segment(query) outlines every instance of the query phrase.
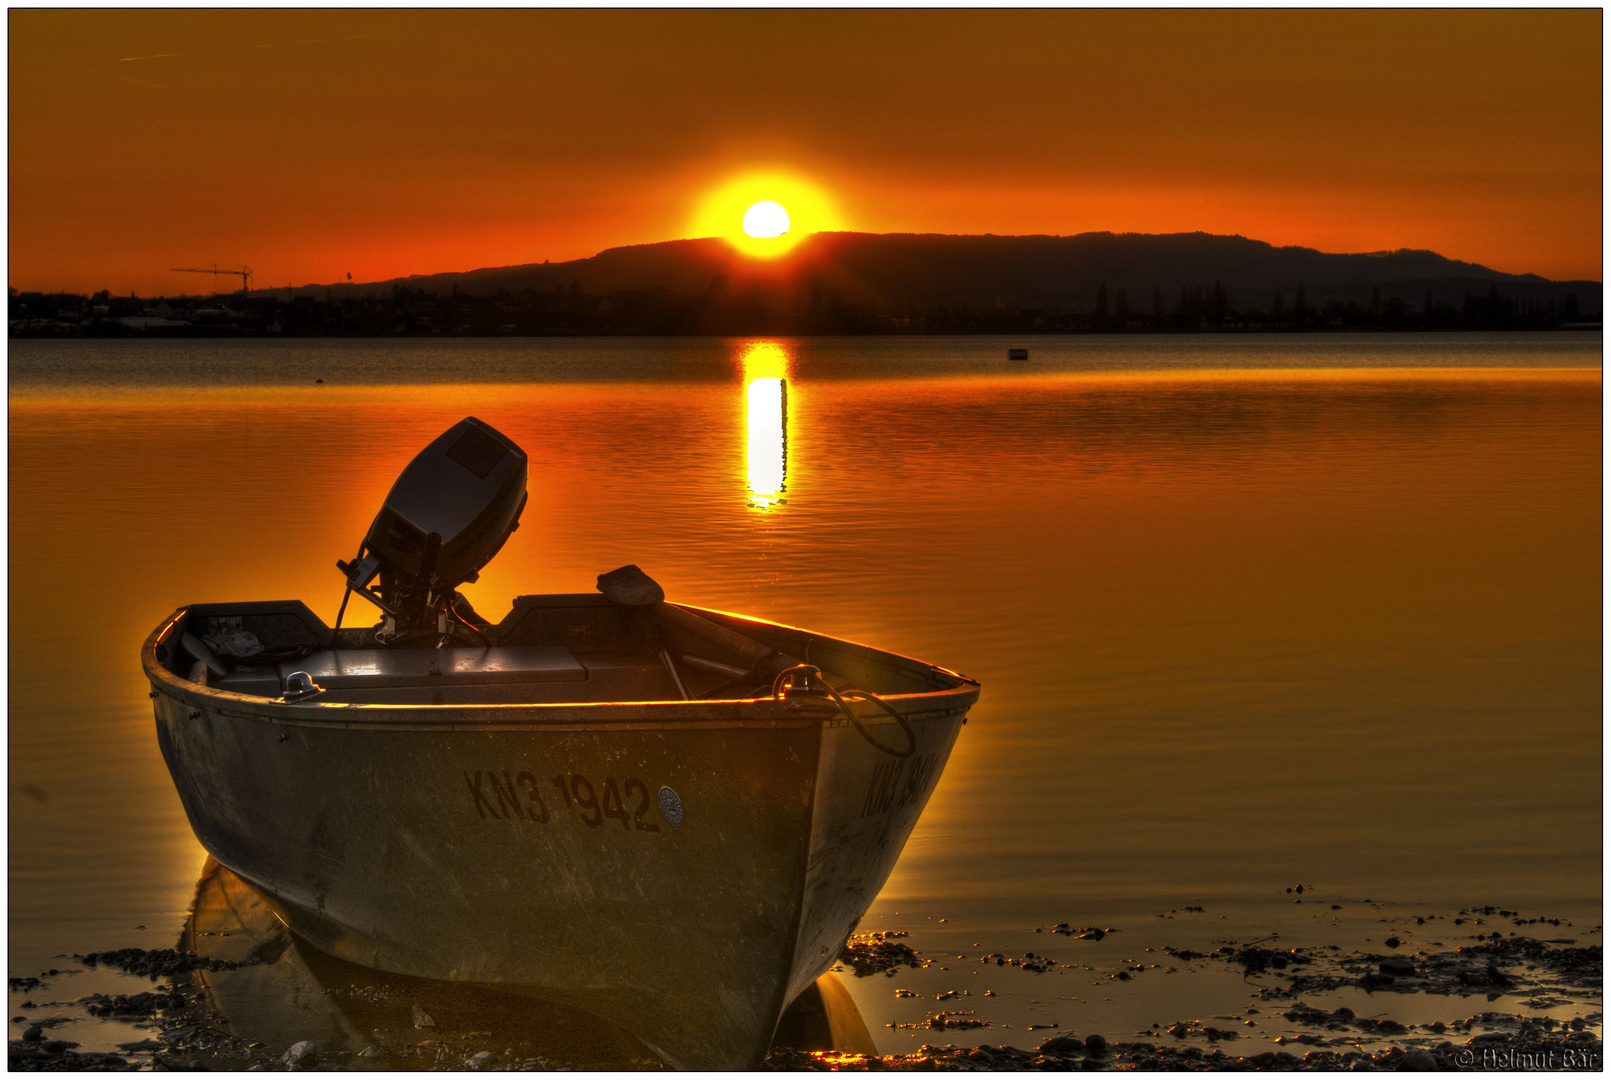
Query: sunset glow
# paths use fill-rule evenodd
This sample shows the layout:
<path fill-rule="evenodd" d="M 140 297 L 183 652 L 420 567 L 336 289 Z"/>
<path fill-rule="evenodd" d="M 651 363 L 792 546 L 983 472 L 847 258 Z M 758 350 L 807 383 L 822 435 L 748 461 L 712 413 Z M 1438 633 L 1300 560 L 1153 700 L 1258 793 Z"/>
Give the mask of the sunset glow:
<path fill-rule="evenodd" d="M 1419 248 L 1511 273 L 1599 280 L 1601 263 L 1601 12 L 1586 10 L 1079 11 L 89 10 L 17 9 L 10 18 L 10 284 L 22 290 L 157 294 L 210 290 L 212 281 L 167 268 L 251 265 L 256 285 L 383 281 L 408 275 L 587 258 L 611 247 L 718 236 L 754 257 L 777 257 L 818 231 L 1023 235 L 1202 231 L 1342 253 Z M 327 102 L 268 139 L 243 128 L 228 85 L 253 87 L 251 101 Z M 745 210 L 762 201 L 786 207 L 790 229 L 776 238 L 744 235 Z M 75 125 L 95 115 L 99 136 L 84 140 Z M 152 130 L 149 117 L 177 115 L 187 122 Z"/>
<path fill-rule="evenodd" d="M 700 202 L 687 234 L 692 237 L 723 237 L 744 253 L 767 259 L 786 253 L 808 233 L 843 230 L 849 227 L 827 195 L 813 183 L 788 174 L 768 173 L 745 176 L 720 185 Z"/>

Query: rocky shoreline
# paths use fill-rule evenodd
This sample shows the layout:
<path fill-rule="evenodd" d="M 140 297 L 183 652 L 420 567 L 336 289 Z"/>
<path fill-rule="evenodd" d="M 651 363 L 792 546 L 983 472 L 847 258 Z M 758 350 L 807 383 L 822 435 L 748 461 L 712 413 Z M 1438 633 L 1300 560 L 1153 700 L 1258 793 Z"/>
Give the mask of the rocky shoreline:
<path fill-rule="evenodd" d="M 1206 978 L 1240 974 L 1254 1003 L 1206 1018 L 1161 1018 L 1129 1038 L 1073 1032 L 1052 1022 L 1027 1026 L 1060 1029 L 1034 1038 L 1033 1050 L 1002 1042 L 924 1044 L 911 1053 L 882 1055 L 775 1045 L 764 1066 L 773 1071 L 869 1070 L 930 1071 L 1274 1070 L 1279 1071 L 1603 1070 L 1602 950 L 1565 937 L 1539 938 L 1526 931 L 1560 932 L 1561 920 L 1524 919 L 1516 912 L 1489 907 L 1416 918 L 1412 930 L 1460 927 L 1467 945 L 1412 950 L 1393 932 L 1370 951 L 1333 945 L 1278 948 L 1265 939 L 1204 950 L 1161 946 L 1157 963 L 1128 963 L 1110 972 L 1035 952 L 926 957 L 901 929 L 855 934 L 839 959 L 846 978 L 892 980 L 903 972 L 950 971 L 943 963 L 971 959 L 983 972 L 1022 971 L 1034 979 L 1055 979 L 1057 973 L 1121 982 L 1194 972 Z M 81 966 L 10 979 L 15 1012 L 7 1062 L 15 1071 L 165 1071 L 450 1070 L 455 1071 L 658 1070 L 658 1060 L 579 1029 L 569 1051 L 544 1050 L 523 1036 L 519 1018 L 529 1001 L 491 1005 L 454 999 L 447 987 L 346 966 L 313 984 L 360 1035 L 358 1043 L 321 1046 L 314 1037 L 272 1043 L 246 1038 L 251 1026 L 224 1014 L 208 982 L 281 962 L 288 946 L 252 951 L 243 962 L 172 949 L 122 949 L 67 957 Z M 993 1026 L 979 1011 L 1003 999 L 973 984 L 940 992 L 920 1021 L 887 1024 L 948 1034 Z M 1478 999 L 1485 1006 L 1456 1021 L 1412 1022 L 1409 1013 L 1365 1015 L 1334 1001 L 1340 991 L 1392 1009 L 1415 999 Z M 152 988 L 129 994 L 96 992 L 65 1001 L 44 1000 L 55 984 L 100 970 L 147 978 Z M 130 1038 L 111 1049 L 87 1049 L 68 1037 L 74 1024 L 88 1022 L 128 1024 Z M 1094 943 L 1117 929 L 1057 925 L 1050 933 Z M 897 1000 L 924 996 L 900 986 Z"/>

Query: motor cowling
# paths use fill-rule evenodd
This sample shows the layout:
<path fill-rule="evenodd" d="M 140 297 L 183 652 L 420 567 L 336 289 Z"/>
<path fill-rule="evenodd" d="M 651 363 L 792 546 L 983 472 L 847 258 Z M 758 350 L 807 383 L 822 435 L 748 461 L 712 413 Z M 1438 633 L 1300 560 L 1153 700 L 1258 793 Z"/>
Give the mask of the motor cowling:
<path fill-rule="evenodd" d="M 527 456 L 519 446 L 490 425 L 472 416 L 454 425 L 417 454 L 394 483 L 364 539 L 359 558 L 350 564 L 338 562 L 350 588 L 376 604 L 391 617 L 393 633 L 432 628 L 460 585 L 475 580 L 517 527 L 527 499 Z M 378 576 L 377 590 L 367 587 Z"/>

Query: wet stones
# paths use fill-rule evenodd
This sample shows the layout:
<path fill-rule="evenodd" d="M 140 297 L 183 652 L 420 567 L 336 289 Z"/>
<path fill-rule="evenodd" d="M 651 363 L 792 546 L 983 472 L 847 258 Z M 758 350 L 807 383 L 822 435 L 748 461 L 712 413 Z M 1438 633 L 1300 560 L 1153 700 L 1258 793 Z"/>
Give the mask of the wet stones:
<path fill-rule="evenodd" d="M 82 999 L 85 1008 L 93 1016 L 121 1019 L 136 1019 L 152 1016 L 160 1011 L 181 1009 L 186 1003 L 182 994 L 172 990 L 159 990 L 130 995 L 115 995 L 95 994 Z"/>
<path fill-rule="evenodd" d="M 1215 954 L 1229 952 L 1229 959 L 1243 964 L 1245 971 L 1249 973 L 1261 971 L 1271 968 L 1284 969 L 1293 964 L 1310 964 L 1313 960 L 1295 948 L 1290 950 L 1282 951 L 1253 946 L 1245 946 L 1239 949 L 1224 948 L 1217 950 Z"/>
<path fill-rule="evenodd" d="M 317 1046 L 312 1040 L 304 1040 L 293 1044 L 279 1059 L 281 1064 L 290 1065 L 309 1066 L 315 1063 L 317 1059 Z"/>
<path fill-rule="evenodd" d="M 153 1071 L 209 1071 L 204 1063 L 194 1060 L 189 1060 L 166 1054 L 157 1054 L 153 1060 Z"/>
<path fill-rule="evenodd" d="M 1100 928 L 1092 926 L 1087 926 L 1075 928 L 1069 923 L 1058 923 L 1050 929 L 1051 933 L 1067 936 L 1073 936 L 1081 940 L 1092 940 L 1099 941 L 1109 934 L 1119 932 L 1116 928 Z M 1045 932 L 1041 927 L 1036 927 L 1033 932 L 1038 933 Z"/>
<path fill-rule="evenodd" d="M 1057 966 L 1057 962 L 1047 957 L 1031 952 L 1026 952 L 1022 958 L 1008 957 L 1000 953 L 992 953 L 979 958 L 979 962 L 985 964 L 993 963 L 998 966 L 1015 966 L 1027 971 L 1040 973 Z"/>
<path fill-rule="evenodd" d="M 130 948 L 74 956 L 91 967 L 103 966 L 116 968 L 130 973 L 154 978 L 164 976 L 185 974 L 193 970 L 204 969 L 211 971 L 233 970 L 240 966 L 234 962 L 204 958 L 194 953 L 180 953 L 174 949 L 146 950 Z"/>
<path fill-rule="evenodd" d="M 1056 962 L 1032 952 L 1026 952 L 1024 958 L 1016 962 L 1023 970 L 1041 973 L 1054 966 Z"/>
<path fill-rule="evenodd" d="M 1086 1048 L 1085 1043 L 1076 1036 L 1063 1035 L 1049 1038 L 1042 1042 L 1039 1048 L 1039 1053 L 1062 1055 L 1083 1053 Z"/>
<path fill-rule="evenodd" d="M 1412 1071 L 1429 1072 L 1438 1070 L 1438 1056 L 1423 1047 L 1410 1050 L 1406 1054 L 1400 1069 Z"/>
<path fill-rule="evenodd" d="M 1379 971 L 1396 976 L 1412 976 L 1416 974 L 1414 962 L 1405 957 L 1388 957 L 1379 962 Z"/>
<path fill-rule="evenodd" d="M 1516 982 L 1512 977 L 1498 969 L 1494 962 L 1490 962 L 1480 971 L 1462 971 L 1457 973 L 1458 980 L 1462 985 L 1485 988 L 1491 987 L 1506 988 L 1512 987 Z"/>
<path fill-rule="evenodd" d="M 118 1049 L 130 1053 L 161 1051 L 165 1046 L 156 1040 L 147 1038 L 139 1041 L 118 1044 Z"/>
<path fill-rule="evenodd" d="M 17 1039 L 8 1044 L 8 1066 L 13 1071 L 126 1071 L 135 1068 L 125 1057 L 109 1053 L 79 1053 L 68 1048 L 77 1044 L 54 1041 L 25 1045 Z"/>
<path fill-rule="evenodd" d="M 839 961 L 850 966 L 858 978 L 876 974 L 884 974 L 892 977 L 900 967 L 921 967 L 925 964 L 911 947 L 891 939 L 906 936 L 904 932 L 874 932 L 876 933 L 852 935 L 838 957 Z"/>

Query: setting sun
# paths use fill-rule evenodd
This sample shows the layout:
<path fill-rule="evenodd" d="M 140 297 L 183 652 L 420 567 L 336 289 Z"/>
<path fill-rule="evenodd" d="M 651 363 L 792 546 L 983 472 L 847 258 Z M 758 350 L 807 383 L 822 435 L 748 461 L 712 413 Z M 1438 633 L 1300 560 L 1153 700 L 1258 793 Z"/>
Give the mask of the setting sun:
<path fill-rule="evenodd" d="M 847 229 L 846 223 L 828 197 L 814 185 L 795 176 L 781 173 L 754 173 L 732 180 L 709 193 L 700 203 L 689 226 L 690 237 L 722 237 L 747 254 L 764 258 L 784 254 L 809 233 Z"/>
<path fill-rule="evenodd" d="M 743 221 L 743 230 L 746 235 L 753 238 L 775 238 L 787 233 L 790 228 L 790 219 L 785 209 L 776 202 L 764 201 L 753 205 L 746 211 Z"/>

